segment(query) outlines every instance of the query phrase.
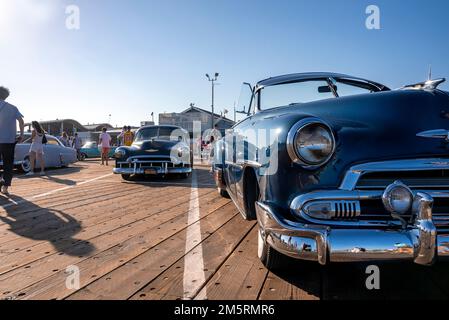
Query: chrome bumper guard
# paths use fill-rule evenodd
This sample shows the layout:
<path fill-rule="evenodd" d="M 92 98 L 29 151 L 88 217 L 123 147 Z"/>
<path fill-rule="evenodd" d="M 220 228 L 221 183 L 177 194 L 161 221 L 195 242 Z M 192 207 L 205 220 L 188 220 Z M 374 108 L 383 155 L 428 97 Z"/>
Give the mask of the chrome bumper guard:
<path fill-rule="evenodd" d="M 192 173 L 192 168 L 190 165 L 184 164 L 180 159 L 172 157 L 156 156 L 138 156 L 134 157 L 130 157 L 125 161 L 117 161 L 117 167 L 113 169 L 113 173 L 117 174 L 138 175 L 156 175 L 175 174 Z M 175 165 L 183 165 L 176 168 Z"/>
<path fill-rule="evenodd" d="M 346 228 L 342 227 L 334 228 L 322 225 L 315 225 L 295 222 L 285 219 L 271 206 L 265 203 L 258 202 L 256 208 L 259 225 L 266 242 L 276 250 L 288 256 L 299 259 L 316 261 L 323 265 L 332 262 L 353 262 L 391 260 L 409 260 L 421 265 L 432 265 L 437 258 L 449 257 L 449 235 L 437 234 L 437 230 L 432 220 L 432 212 L 433 198 L 428 194 L 420 192 L 416 194 L 413 206 L 413 213 L 416 218 L 414 224 L 402 229 L 398 228 Z"/>

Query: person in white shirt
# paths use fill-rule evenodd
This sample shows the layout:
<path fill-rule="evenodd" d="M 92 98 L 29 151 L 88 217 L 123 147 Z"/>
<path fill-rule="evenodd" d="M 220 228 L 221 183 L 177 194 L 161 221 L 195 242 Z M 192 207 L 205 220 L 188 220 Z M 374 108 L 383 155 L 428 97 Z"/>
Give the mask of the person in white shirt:
<path fill-rule="evenodd" d="M 69 139 L 69 138 L 66 132 L 64 131 L 61 136 L 60 139 L 61 143 L 62 142 L 65 147 L 69 147 L 70 146 Z"/>
<path fill-rule="evenodd" d="M 78 134 L 79 133 L 75 133 L 72 143 L 72 148 L 74 148 L 76 150 L 77 154 L 77 158 L 80 159 L 81 159 L 81 155 L 82 141 Z"/>
<path fill-rule="evenodd" d="M 16 144 L 22 141 L 24 136 L 24 122 L 22 114 L 19 112 L 18 108 L 5 101 L 9 96 L 9 90 L 3 87 L 0 87 L 0 157 L 3 163 L 3 173 L 0 182 L 0 190 L 2 194 L 9 195 L 8 189 L 11 185 L 13 176 L 15 148 Z M 20 136 L 16 138 L 17 130 L 17 122 L 19 123 L 20 129 Z"/>
<path fill-rule="evenodd" d="M 41 125 L 37 121 L 33 121 L 32 124 L 33 129 L 32 132 L 32 141 L 29 153 L 30 155 L 31 171 L 25 175 L 29 176 L 33 176 L 35 168 L 35 160 L 39 161 L 41 169 L 40 175 L 45 175 L 45 170 L 44 151 L 43 147 L 45 142 L 44 140 L 45 136 L 45 132 Z"/>
<path fill-rule="evenodd" d="M 111 142 L 112 138 L 111 137 L 107 132 L 107 128 L 103 128 L 99 140 L 99 145 L 101 146 L 102 154 L 102 161 L 101 165 L 104 165 L 106 162 L 106 166 L 108 166 L 109 154 L 109 153 L 111 146 Z"/>

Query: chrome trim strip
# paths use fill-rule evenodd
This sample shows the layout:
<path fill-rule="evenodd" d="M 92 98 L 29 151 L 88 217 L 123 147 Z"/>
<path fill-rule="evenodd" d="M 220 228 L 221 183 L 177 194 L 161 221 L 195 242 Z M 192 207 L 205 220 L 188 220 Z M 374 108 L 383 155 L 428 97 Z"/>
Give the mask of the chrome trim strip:
<path fill-rule="evenodd" d="M 16 166 L 20 165 L 25 161 L 14 161 L 13 165 Z M 3 161 L 0 161 L 0 166 L 3 166 Z"/>
<path fill-rule="evenodd" d="M 259 162 L 251 160 L 245 160 L 243 161 L 237 161 L 236 165 L 240 167 L 247 166 L 253 167 L 256 168 L 260 168 L 263 166 Z"/>
<path fill-rule="evenodd" d="M 360 178 L 367 173 L 378 172 L 390 172 L 401 171 L 399 172 L 414 171 L 439 170 L 449 170 L 449 158 L 429 158 L 427 159 L 395 160 L 391 161 L 375 162 L 362 164 L 351 167 L 347 172 L 339 188 L 341 190 L 345 190 L 350 191 L 355 189 Z"/>
<path fill-rule="evenodd" d="M 443 139 L 447 142 L 449 142 L 449 130 L 443 129 L 436 129 L 438 130 L 433 130 L 421 132 L 417 134 L 418 137 L 429 138 L 439 139 Z"/>

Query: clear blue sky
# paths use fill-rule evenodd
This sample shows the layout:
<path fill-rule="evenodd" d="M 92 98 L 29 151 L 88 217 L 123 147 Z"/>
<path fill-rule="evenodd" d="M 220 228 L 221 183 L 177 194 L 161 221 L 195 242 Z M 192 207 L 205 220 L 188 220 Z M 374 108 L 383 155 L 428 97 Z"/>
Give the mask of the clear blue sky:
<path fill-rule="evenodd" d="M 12 90 L 11 102 L 17 104 L 28 120 L 40 120 L 74 118 L 83 123 L 108 121 L 108 115 L 112 114 L 112 125 L 137 124 L 153 113 L 182 111 L 193 101 L 199 107 L 210 108 L 210 86 L 205 77 L 205 73 L 221 72 L 216 94 L 217 109 L 231 108 L 239 95 L 241 81 L 255 82 L 269 76 L 287 73 L 311 71 L 333 71 L 351 74 L 375 80 L 395 88 L 405 84 L 425 80 L 429 64 L 433 66 L 434 76 L 449 77 L 449 1 L 355 0 L 303 1 L 225 0 L 0 0 L 0 84 L 8 87 Z M 81 12 L 81 30 L 71 32 L 65 28 L 65 6 L 69 4 L 79 5 Z M 378 5 L 381 11 L 381 30 L 369 30 L 365 28 L 365 8 L 371 4 Z"/>

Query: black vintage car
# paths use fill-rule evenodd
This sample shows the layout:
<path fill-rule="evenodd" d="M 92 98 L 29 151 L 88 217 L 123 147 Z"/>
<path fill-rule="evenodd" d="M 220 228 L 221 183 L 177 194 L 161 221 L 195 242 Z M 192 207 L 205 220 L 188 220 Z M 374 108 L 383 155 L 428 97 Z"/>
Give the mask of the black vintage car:
<path fill-rule="evenodd" d="M 436 88 L 445 80 L 431 80 L 394 90 L 375 82 L 346 75 L 329 73 L 310 73 L 280 76 L 261 81 L 254 88 L 248 85 L 247 118 L 239 123 L 215 146 L 215 179 L 221 194 L 230 196 L 245 219 L 258 219 L 259 231 L 259 257 L 268 268 L 274 269 L 283 265 L 284 256 L 315 261 L 323 265 L 332 262 L 350 262 L 380 260 L 404 260 L 427 266 L 449 255 L 449 130 L 449 94 Z"/>
<path fill-rule="evenodd" d="M 189 133 L 185 130 L 176 126 L 147 126 L 141 128 L 136 132 L 133 144 L 129 147 L 120 147 L 116 149 L 114 157 L 116 158 L 116 166 L 113 171 L 116 174 L 121 174 L 124 180 L 129 180 L 134 177 L 139 176 L 156 175 L 163 176 L 171 174 L 178 174 L 185 178 L 189 177 L 192 171 L 193 163 L 193 154 L 189 142 Z"/>

